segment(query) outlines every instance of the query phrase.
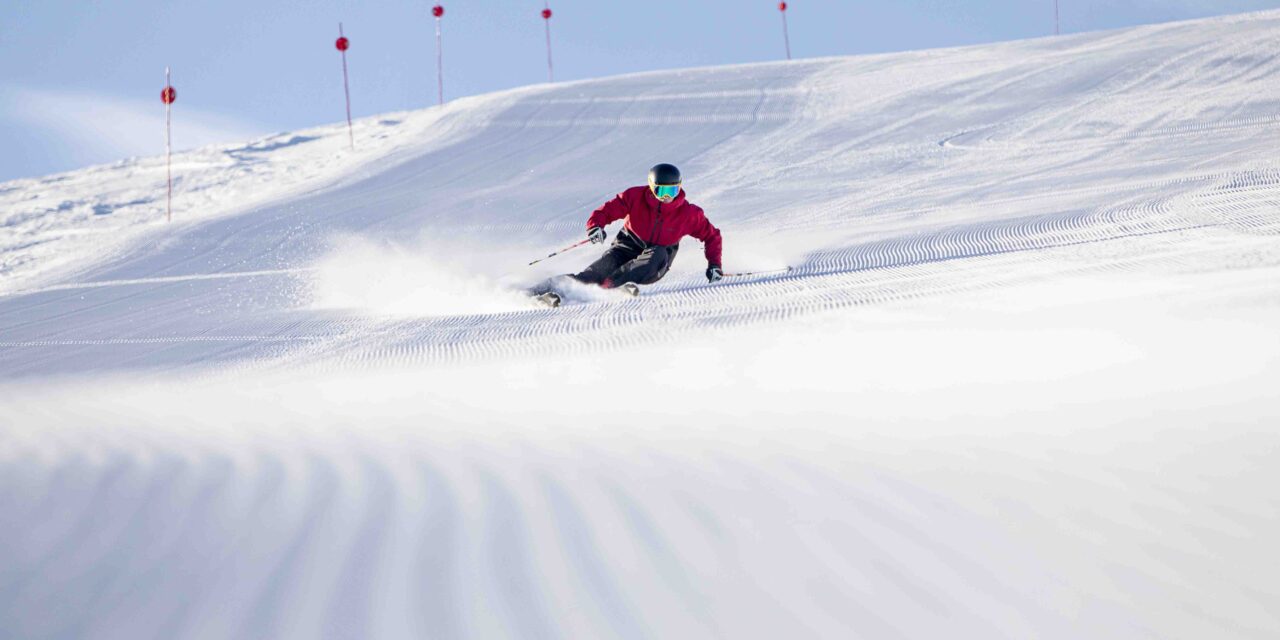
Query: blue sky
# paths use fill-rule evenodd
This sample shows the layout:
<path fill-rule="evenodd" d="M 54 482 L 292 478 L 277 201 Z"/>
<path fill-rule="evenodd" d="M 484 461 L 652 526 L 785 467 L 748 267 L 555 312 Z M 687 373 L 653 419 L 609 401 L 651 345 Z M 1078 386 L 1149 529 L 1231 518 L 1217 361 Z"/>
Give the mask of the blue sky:
<path fill-rule="evenodd" d="M 178 147 L 187 147 L 343 120 L 340 61 L 333 45 L 340 20 L 352 42 L 349 60 L 355 116 L 433 105 L 435 101 L 434 34 L 429 0 L 284 0 L 131 0 L 124 2 L 49 0 L 5 0 L 0 7 L 0 141 L 0 180 L 44 174 L 131 156 L 163 153 L 163 107 L 158 98 L 165 65 L 173 66 L 181 120 L 174 132 Z M 643 70 L 774 60 L 784 56 L 776 0 L 552 0 L 557 80 L 572 80 Z M 971 44 L 1049 35 L 1053 27 L 1053 0 L 791 0 L 788 15 L 794 56 L 805 57 L 883 52 Z M 544 81 L 545 59 L 540 0 L 445 0 L 446 95 L 456 97 Z M 1280 0 L 1061 0 L 1062 31 L 1069 33 L 1280 7 Z"/>

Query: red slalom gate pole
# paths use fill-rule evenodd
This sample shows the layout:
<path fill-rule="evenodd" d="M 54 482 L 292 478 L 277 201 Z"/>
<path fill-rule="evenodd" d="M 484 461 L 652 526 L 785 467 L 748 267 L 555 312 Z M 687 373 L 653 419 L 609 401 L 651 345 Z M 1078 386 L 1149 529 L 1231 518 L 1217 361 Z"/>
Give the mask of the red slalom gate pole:
<path fill-rule="evenodd" d="M 172 183 L 171 160 L 171 105 L 176 99 L 176 92 L 171 83 L 170 70 L 167 66 L 165 70 L 166 84 L 160 96 L 165 105 L 166 115 L 166 160 L 167 194 L 166 221 L 171 223 L 172 213 Z"/>
<path fill-rule="evenodd" d="M 438 4 L 432 8 L 432 13 L 435 18 L 436 22 L 437 60 L 438 94 L 438 104 L 442 106 L 444 102 L 443 83 L 442 33 L 441 24 L 444 13 L 444 9 L 442 5 Z"/>
<path fill-rule="evenodd" d="M 784 38 L 784 43 L 786 52 L 787 60 L 791 60 L 792 58 L 789 43 L 789 37 L 786 13 L 788 6 L 787 2 L 783 1 L 779 3 L 778 8 L 781 14 L 782 18 Z"/>
<path fill-rule="evenodd" d="M 354 151 L 354 141 L 352 123 L 347 63 L 346 58 L 346 52 L 350 46 L 348 38 L 344 37 L 342 24 L 340 21 L 339 26 L 339 31 L 340 37 L 336 40 L 335 47 L 341 52 L 344 83 L 344 93 L 346 101 L 346 113 L 348 125 L 350 146 Z"/>
<path fill-rule="evenodd" d="M 550 24 L 550 20 L 553 14 L 549 7 L 549 0 L 544 0 L 544 9 L 540 12 L 544 20 L 546 35 L 547 61 L 548 65 L 548 83 L 554 82 L 553 75 L 552 52 L 551 47 Z"/>

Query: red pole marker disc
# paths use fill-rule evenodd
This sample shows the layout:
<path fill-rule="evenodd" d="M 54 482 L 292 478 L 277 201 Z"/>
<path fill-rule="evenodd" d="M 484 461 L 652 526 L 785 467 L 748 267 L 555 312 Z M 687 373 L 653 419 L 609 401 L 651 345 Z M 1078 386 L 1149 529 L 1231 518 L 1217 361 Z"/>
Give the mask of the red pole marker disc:
<path fill-rule="evenodd" d="M 786 11 L 788 7 L 787 2 L 783 1 L 784 2 L 780 2 L 778 6 L 779 10 L 784 12 Z"/>
<path fill-rule="evenodd" d="M 552 11 L 548 8 L 541 10 L 542 17 L 549 20 L 553 16 Z"/>
<path fill-rule="evenodd" d="M 444 9 L 442 5 L 435 5 L 432 9 L 432 13 L 434 17 L 438 18 L 442 17 L 444 13 Z"/>
<path fill-rule="evenodd" d="M 162 102 L 166 104 L 171 104 L 175 102 L 176 98 L 176 90 L 171 86 L 167 86 L 162 90 L 161 95 Z"/>
<path fill-rule="evenodd" d="M 337 50 L 346 52 L 349 48 L 349 42 L 348 38 L 344 37 L 339 37 L 336 41 L 335 45 Z"/>

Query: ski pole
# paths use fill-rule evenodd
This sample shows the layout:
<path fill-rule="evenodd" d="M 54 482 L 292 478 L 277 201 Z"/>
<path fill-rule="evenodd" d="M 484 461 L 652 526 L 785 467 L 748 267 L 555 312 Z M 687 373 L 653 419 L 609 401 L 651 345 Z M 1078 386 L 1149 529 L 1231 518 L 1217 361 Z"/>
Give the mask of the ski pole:
<path fill-rule="evenodd" d="M 721 274 L 724 277 L 738 277 L 762 275 L 790 272 L 793 268 L 789 266 L 788 267 L 781 269 L 748 272 L 726 273 Z"/>
<path fill-rule="evenodd" d="M 529 266 L 568 251 L 591 242 L 591 238 L 588 238 L 569 246 L 554 252 L 542 258 L 534 260 L 528 264 Z"/>

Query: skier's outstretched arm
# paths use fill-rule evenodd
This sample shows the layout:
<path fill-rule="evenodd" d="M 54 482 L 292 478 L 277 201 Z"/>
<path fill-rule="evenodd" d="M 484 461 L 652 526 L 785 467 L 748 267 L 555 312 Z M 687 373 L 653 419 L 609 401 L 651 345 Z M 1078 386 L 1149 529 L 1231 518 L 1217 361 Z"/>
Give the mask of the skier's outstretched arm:
<path fill-rule="evenodd" d="M 609 224 L 625 217 L 630 209 L 627 202 L 628 193 L 624 191 L 603 204 L 592 213 L 587 223 L 588 234 L 592 228 L 602 229 Z"/>
<path fill-rule="evenodd" d="M 722 278 L 722 237 L 720 231 L 706 219 L 705 214 L 692 231 L 691 235 L 704 243 L 704 253 L 708 264 L 706 276 L 710 282 L 714 282 Z"/>

